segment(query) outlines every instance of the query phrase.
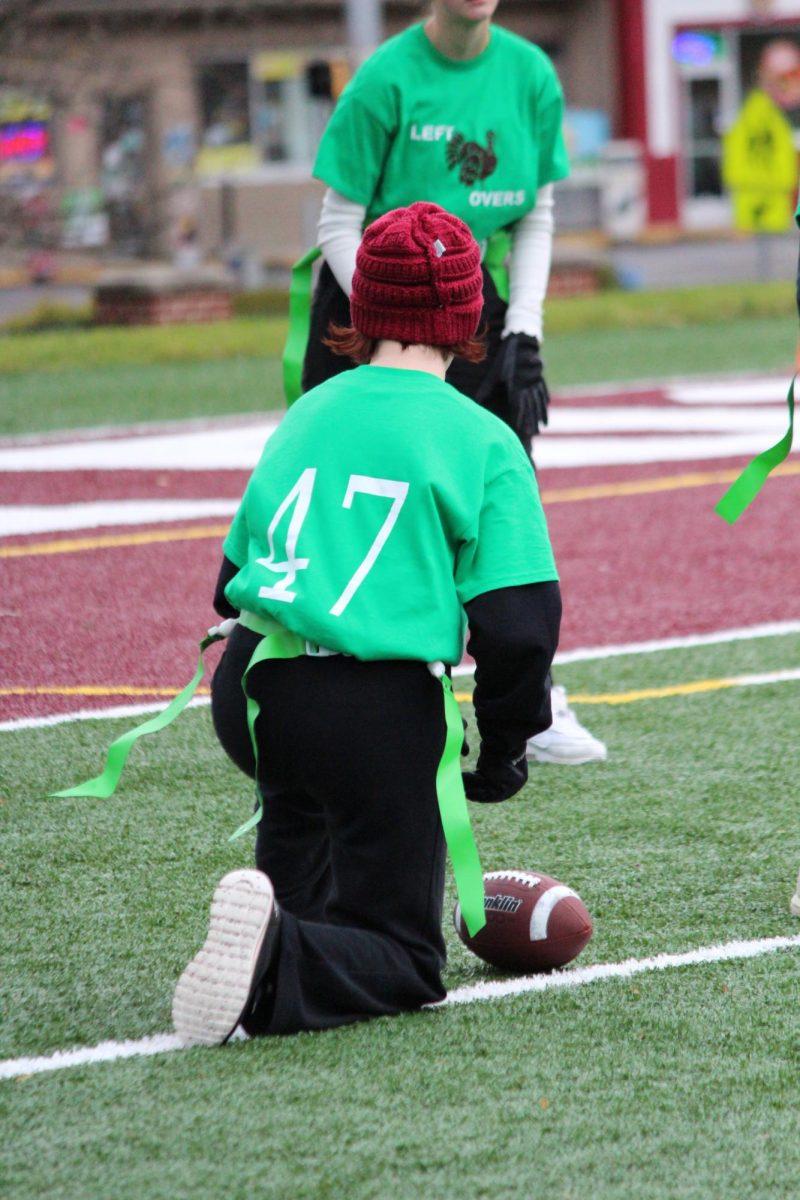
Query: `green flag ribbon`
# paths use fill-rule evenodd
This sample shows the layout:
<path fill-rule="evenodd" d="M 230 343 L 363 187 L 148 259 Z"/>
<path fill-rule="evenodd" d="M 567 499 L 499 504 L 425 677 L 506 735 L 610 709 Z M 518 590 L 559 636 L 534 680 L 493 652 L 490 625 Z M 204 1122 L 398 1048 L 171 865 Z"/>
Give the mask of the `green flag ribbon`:
<path fill-rule="evenodd" d="M 491 235 L 488 240 L 483 262 L 486 269 L 493 281 L 499 298 L 507 304 L 509 300 L 509 275 L 506 262 L 511 246 L 511 234 L 506 230 L 502 229 Z"/>
<path fill-rule="evenodd" d="M 312 282 L 312 265 L 321 254 L 321 250 L 315 246 L 292 265 L 289 298 L 289 326 L 282 362 L 284 391 L 287 407 L 291 406 L 301 394 L 302 365 L 309 337 Z"/>
<path fill-rule="evenodd" d="M 446 727 L 445 747 L 437 769 L 436 788 L 441 820 L 452 863 L 462 915 L 471 935 L 476 934 L 485 923 L 483 876 L 479 857 L 470 823 L 460 766 L 460 752 L 463 741 L 463 729 L 459 707 L 454 695 L 450 678 L 445 674 L 442 678 Z M 273 619 L 243 611 L 239 623 L 262 636 L 245 670 L 243 685 L 247 701 L 247 720 L 256 763 L 258 759 L 255 725 L 259 714 L 259 703 L 247 688 L 248 676 L 255 666 L 270 659 L 288 659 L 305 653 L 307 643 L 298 635 L 290 632 Z M 255 827 L 263 815 L 263 802 L 259 791 L 256 811 L 228 840 L 234 840 Z"/>
<path fill-rule="evenodd" d="M 460 751 L 463 739 L 461 716 L 449 676 L 442 676 L 446 729 L 445 747 L 436 774 L 436 789 L 443 829 L 451 858 L 462 915 L 472 936 L 485 924 L 483 876 L 480 861 L 470 823 L 460 767 Z M 210 631 L 200 644 L 197 668 L 192 679 L 165 709 L 148 721 L 118 737 L 108 749 L 104 770 L 100 775 L 74 787 L 51 793 L 51 797 L 88 797 L 106 799 L 114 793 L 132 746 L 140 737 L 164 729 L 184 710 L 194 694 L 204 674 L 203 654 L 209 646 L 227 636 L 236 621 L 225 622 Z M 306 653 L 306 640 L 272 620 L 243 612 L 239 623 L 261 635 L 243 676 L 243 684 L 247 705 L 247 721 L 257 765 L 258 758 L 255 727 L 259 712 L 258 700 L 248 690 L 248 675 L 259 663 L 272 659 L 290 659 Z M 263 802 L 257 785 L 257 806 L 251 817 L 230 836 L 230 842 L 257 826 L 263 813 Z"/>
<path fill-rule="evenodd" d="M 771 471 L 783 462 L 791 451 L 793 439 L 795 374 L 790 384 L 787 396 L 789 416 L 789 425 L 786 433 L 780 441 L 757 456 L 750 462 L 715 506 L 715 511 L 729 524 L 733 525 L 758 494 Z"/>
<path fill-rule="evenodd" d="M 115 740 L 108 749 L 105 766 L 100 775 L 74 787 L 51 793 L 51 797 L 90 797 L 104 799 L 109 798 L 115 791 L 131 748 L 140 737 L 157 732 L 169 725 L 185 708 L 195 693 L 204 673 L 203 655 L 208 647 L 226 636 L 224 624 L 214 628 L 200 643 L 197 667 L 193 678 L 173 699 L 168 706 L 145 723 L 130 730 Z"/>
<path fill-rule="evenodd" d="M 464 734 L 459 707 L 453 692 L 451 679 L 445 673 L 442 677 L 446 726 L 446 738 L 444 751 L 437 770 L 436 787 L 441 820 L 452 864 L 461 911 L 469 932 L 472 937 L 486 924 L 483 876 L 478 852 L 471 827 L 460 765 L 460 755 Z"/>
<path fill-rule="evenodd" d="M 243 675 L 242 684 L 246 696 L 247 720 L 256 766 L 256 784 L 257 806 L 252 816 L 232 834 L 228 841 L 234 841 L 257 825 L 263 814 L 263 803 L 257 780 L 258 774 L 258 753 L 255 726 L 260 710 L 257 699 L 249 692 L 247 684 L 250 671 L 261 662 L 271 659 L 291 659 L 305 653 L 305 642 L 300 636 L 287 630 L 276 621 L 249 613 L 242 613 L 240 619 L 242 625 L 261 635 Z"/>

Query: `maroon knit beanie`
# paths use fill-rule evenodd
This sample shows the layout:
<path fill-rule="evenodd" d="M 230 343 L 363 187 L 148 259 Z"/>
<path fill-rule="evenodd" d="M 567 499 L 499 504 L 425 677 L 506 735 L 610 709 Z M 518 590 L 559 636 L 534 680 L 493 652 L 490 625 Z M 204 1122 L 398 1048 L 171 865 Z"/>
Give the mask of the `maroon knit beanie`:
<path fill-rule="evenodd" d="M 420 202 L 385 213 L 365 230 L 357 254 L 350 304 L 353 327 L 367 337 L 423 345 L 450 346 L 475 336 L 483 306 L 480 250 L 466 224 L 434 203 Z"/>

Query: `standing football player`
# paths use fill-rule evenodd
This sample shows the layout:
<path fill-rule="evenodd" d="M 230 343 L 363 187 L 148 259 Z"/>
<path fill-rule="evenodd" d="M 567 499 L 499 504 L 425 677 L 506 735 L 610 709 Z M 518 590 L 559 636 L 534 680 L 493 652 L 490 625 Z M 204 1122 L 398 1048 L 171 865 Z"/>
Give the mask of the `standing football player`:
<path fill-rule="evenodd" d="M 317 232 L 324 259 L 313 301 L 309 342 L 303 369 L 304 391 L 352 365 L 334 354 L 324 341 L 330 320 L 347 326 L 356 252 L 364 225 L 391 209 L 420 200 L 434 201 L 466 222 L 485 254 L 492 235 L 509 234 L 508 302 L 500 297 L 491 272 L 484 262 L 482 323 L 488 328 L 488 354 L 479 364 L 457 356 L 447 373 L 448 382 L 500 417 L 514 430 L 529 454 L 533 438 L 546 423 L 549 399 L 540 350 L 543 333 L 543 305 L 550 272 L 553 231 L 553 183 L 570 173 L 562 132 L 564 97 L 552 62 L 539 47 L 491 22 L 499 0 L 433 0 L 427 19 L 384 43 L 361 67 L 342 94 L 320 144 L 313 174 L 327 185 Z M 577 721 L 562 686 L 552 687 L 553 724 L 529 742 L 528 756 L 541 762 L 574 765 L 606 759 L 606 746 Z"/>

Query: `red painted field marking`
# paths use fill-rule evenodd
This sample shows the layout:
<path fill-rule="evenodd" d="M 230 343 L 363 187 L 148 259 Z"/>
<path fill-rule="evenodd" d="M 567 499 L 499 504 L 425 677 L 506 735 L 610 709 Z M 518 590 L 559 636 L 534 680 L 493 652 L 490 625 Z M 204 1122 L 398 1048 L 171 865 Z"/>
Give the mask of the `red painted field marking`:
<path fill-rule="evenodd" d="M 774 532 L 794 529 L 800 462 L 783 464 L 771 489 L 734 530 L 719 530 L 709 490 L 722 490 L 741 470 L 741 460 L 676 464 L 655 461 L 541 469 L 540 483 L 566 600 L 560 651 L 567 657 L 579 646 L 643 642 L 800 618 L 800 592 L 787 584 L 796 569 L 797 547 Z M 85 706 L 106 706 L 111 697 L 158 697 L 173 694 L 172 682 L 189 676 L 196 642 L 214 618 L 210 602 L 227 524 L 217 521 L 145 526 L 10 538 L 0 545 L 5 587 L 0 603 L 0 659 L 3 663 L 0 720 L 68 713 L 79 696 Z M 99 497 L 208 499 L 238 494 L 247 476 L 242 470 L 193 470 L 189 458 L 179 466 L 154 469 L 0 471 L 0 492 L 10 505 L 97 502 Z M 616 397 L 605 387 L 600 405 L 639 410 L 646 426 L 653 404 L 681 411 L 663 389 L 620 389 Z M 565 402 L 592 411 L 601 395 L 592 398 L 571 397 Z M 598 431 L 589 436 L 601 443 L 606 435 Z"/>

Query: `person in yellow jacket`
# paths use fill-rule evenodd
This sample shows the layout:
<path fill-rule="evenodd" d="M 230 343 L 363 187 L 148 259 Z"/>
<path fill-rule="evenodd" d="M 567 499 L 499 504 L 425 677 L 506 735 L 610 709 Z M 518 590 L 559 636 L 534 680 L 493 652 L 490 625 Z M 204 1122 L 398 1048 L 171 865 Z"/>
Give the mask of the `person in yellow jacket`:
<path fill-rule="evenodd" d="M 796 890 L 790 902 L 790 910 L 793 916 L 800 917 L 800 873 L 799 871 L 797 882 Z M 798 262 L 796 281 L 796 302 L 799 321 L 800 319 L 800 256 Z M 795 371 L 800 373 L 800 342 L 799 340 L 796 354 Z M 800 227 L 800 198 L 795 215 L 795 221 Z"/>

